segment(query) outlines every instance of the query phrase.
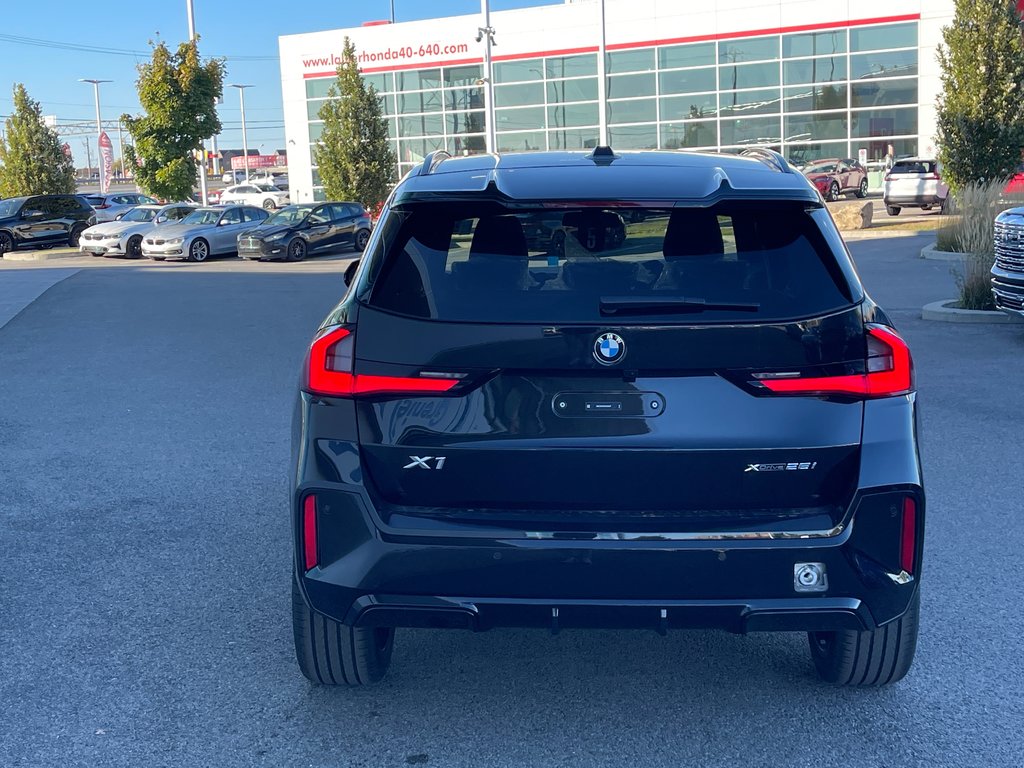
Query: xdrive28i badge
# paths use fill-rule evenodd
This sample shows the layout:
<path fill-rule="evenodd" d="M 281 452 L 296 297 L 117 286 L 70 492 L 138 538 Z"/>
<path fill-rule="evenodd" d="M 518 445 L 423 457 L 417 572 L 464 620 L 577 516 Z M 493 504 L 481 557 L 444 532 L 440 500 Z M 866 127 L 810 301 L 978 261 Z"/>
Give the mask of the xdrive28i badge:
<path fill-rule="evenodd" d="M 594 356 L 597 361 L 604 365 L 611 365 L 619 362 L 625 357 L 626 351 L 626 346 L 622 337 L 617 334 L 610 332 L 606 332 L 599 335 L 595 341 L 594 346 Z"/>

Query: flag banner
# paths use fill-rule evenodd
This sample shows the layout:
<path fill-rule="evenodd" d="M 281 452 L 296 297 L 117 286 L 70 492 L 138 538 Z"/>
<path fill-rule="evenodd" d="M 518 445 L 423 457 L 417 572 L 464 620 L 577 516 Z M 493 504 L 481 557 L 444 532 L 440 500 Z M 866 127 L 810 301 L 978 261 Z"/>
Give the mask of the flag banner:
<path fill-rule="evenodd" d="M 100 178 L 100 191 L 102 195 L 108 191 L 113 174 L 113 159 L 112 144 L 109 137 L 106 132 L 101 132 L 99 139 L 99 144 L 101 157 Z"/>

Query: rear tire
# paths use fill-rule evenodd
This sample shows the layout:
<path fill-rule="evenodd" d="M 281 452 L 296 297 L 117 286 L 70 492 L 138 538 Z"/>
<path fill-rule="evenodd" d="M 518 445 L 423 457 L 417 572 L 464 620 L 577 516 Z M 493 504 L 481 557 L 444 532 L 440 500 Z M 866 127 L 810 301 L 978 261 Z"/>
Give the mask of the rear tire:
<path fill-rule="evenodd" d="M 292 606 L 294 643 L 298 664 L 304 676 L 312 682 L 325 685 L 365 686 L 379 682 L 385 675 L 390 665 L 393 650 L 394 628 L 361 628 L 344 625 L 313 611 L 307 606 L 298 586 L 297 579 L 292 577 Z"/>
<path fill-rule="evenodd" d="M 896 216 L 900 214 L 901 208 L 896 206 L 886 206 L 887 213 L 891 216 Z"/>
<path fill-rule="evenodd" d="M 0 258 L 5 254 L 14 250 L 14 245 L 13 238 L 7 232 L 0 232 Z"/>
<path fill-rule="evenodd" d="M 68 241 L 68 245 L 73 248 L 79 247 L 81 235 L 86 227 L 84 226 L 75 226 L 70 230 Z"/>
<path fill-rule="evenodd" d="M 860 199 L 866 198 L 868 191 L 868 183 L 866 178 L 863 179 L 856 192 L 855 191 L 855 196 Z"/>
<path fill-rule="evenodd" d="M 873 631 L 844 630 L 835 632 L 809 632 L 808 637 L 813 661 L 820 677 L 825 681 L 841 686 L 866 687 L 880 687 L 902 680 L 912 665 L 917 643 L 920 612 L 919 593 L 916 593 L 903 617 Z"/>
<path fill-rule="evenodd" d="M 827 199 L 830 202 L 835 202 L 839 200 L 840 194 L 840 188 L 838 184 L 833 181 L 829 188 L 829 191 Z"/>
<path fill-rule="evenodd" d="M 356 232 L 353 243 L 354 243 L 354 250 L 357 252 L 362 253 L 365 249 L 370 237 L 370 233 L 369 230 L 363 229 Z"/>

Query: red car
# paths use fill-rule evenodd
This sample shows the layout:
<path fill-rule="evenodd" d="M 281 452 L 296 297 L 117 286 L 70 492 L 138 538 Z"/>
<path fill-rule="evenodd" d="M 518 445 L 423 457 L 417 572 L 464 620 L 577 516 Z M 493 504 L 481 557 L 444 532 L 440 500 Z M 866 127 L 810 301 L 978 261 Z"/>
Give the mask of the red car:
<path fill-rule="evenodd" d="M 841 194 L 852 193 L 858 198 L 866 197 L 868 189 L 867 175 L 866 171 L 856 159 L 826 159 L 816 161 L 803 169 L 804 175 L 812 182 L 827 201 L 833 202 L 838 200 Z"/>

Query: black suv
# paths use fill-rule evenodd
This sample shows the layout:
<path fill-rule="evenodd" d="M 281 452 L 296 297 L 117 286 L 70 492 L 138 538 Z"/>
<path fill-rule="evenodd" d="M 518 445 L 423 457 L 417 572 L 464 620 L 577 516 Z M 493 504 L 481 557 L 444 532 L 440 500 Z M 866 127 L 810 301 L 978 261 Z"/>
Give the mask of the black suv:
<path fill-rule="evenodd" d="M 0 200 L 0 256 L 9 251 L 21 248 L 64 246 L 77 247 L 81 233 L 96 220 L 94 211 L 84 200 L 74 195 L 39 195 L 12 198 Z"/>
<path fill-rule="evenodd" d="M 382 678 L 390 662 L 396 628 L 589 627 L 806 631 L 819 675 L 836 684 L 874 686 L 898 681 L 909 670 L 916 646 L 925 503 L 916 437 L 916 396 L 909 348 L 865 290 L 819 193 L 778 154 L 615 153 L 604 146 L 591 152 L 428 157 L 393 191 L 346 295 L 326 318 L 308 350 L 294 424 L 291 513 L 294 536 L 293 624 L 298 663 L 307 678 L 323 684 L 367 684 Z M 529 245 L 523 224 L 560 212 L 567 237 L 560 253 Z M 606 240 L 613 216 L 627 222 L 624 239 Z"/>
<path fill-rule="evenodd" d="M 242 233 L 237 237 L 238 253 L 242 258 L 299 261 L 308 256 L 344 247 L 362 251 L 369 240 L 372 226 L 369 216 L 361 204 L 352 202 L 325 202 L 320 203 L 289 205 L 275 212 L 255 228 Z"/>

